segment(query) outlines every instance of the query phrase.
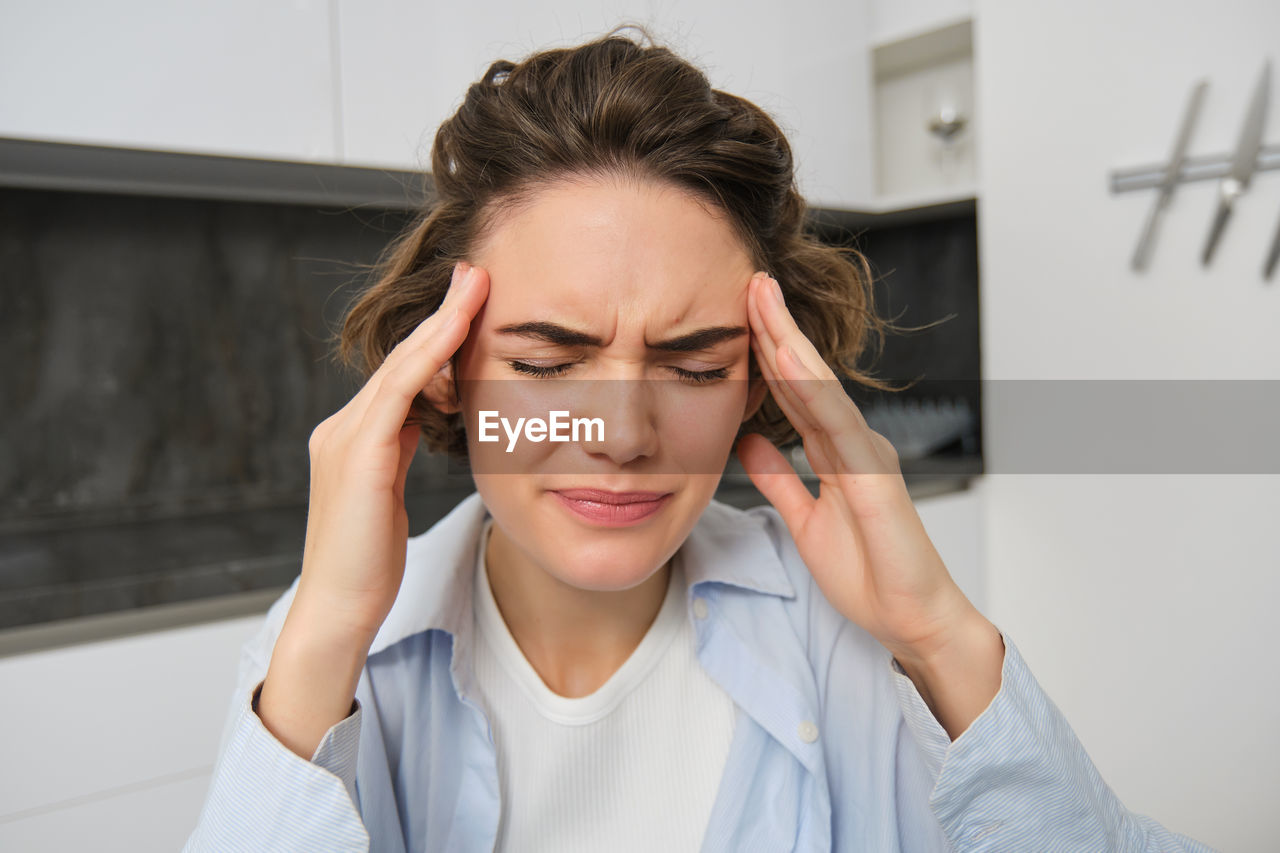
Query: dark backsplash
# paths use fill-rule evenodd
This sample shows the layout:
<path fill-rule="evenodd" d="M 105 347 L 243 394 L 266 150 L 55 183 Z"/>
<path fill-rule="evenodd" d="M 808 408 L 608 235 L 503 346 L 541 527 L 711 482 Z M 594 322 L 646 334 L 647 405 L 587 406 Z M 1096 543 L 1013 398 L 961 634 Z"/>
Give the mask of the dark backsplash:
<path fill-rule="evenodd" d="M 894 381 L 924 375 L 936 381 L 963 380 L 974 381 L 980 378 L 978 275 L 976 216 L 968 216 L 869 230 L 856 239 L 856 246 L 867 255 L 878 280 L 875 289 L 877 312 L 906 327 L 944 321 L 926 330 L 887 338 L 882 367 Z"/>
<path fill-rule="evenodd" d="M 308 475 L 307 439 L 316 424 L 345 404 L 357 387 L 357 380 L 330 360 L 331 340 L 369 265 L 409 220 L 405 212 L 0 188 L 0 474 L 0 628 L 288 585 L 297 574 L 305 530 Z M 906 324 L 926 323 L 955 312 L 957 318 L 914 336 L 889 340 L 876 374 L 898 380 L 918 375 L 971 381 L 978 378 L 976 242 L 972 217 L 864 233 L 858 242 L 885 278 L 878 286 L 879 310 Z M 443 515 L 473 488 L 439 457 L 418 452 L 405 495 L 416 531 Z"/>
<path fill-rule="evenodd" d="M 307 439 L 315 425 L 344 404 L 358 386 L 355 377 L 330 360 L 330 339 L 370 264 L 407 221 L 405 213 L 153 197 L 0 189 L 0 483 L 0 628 L 288 584 L 298 572 L 308 489 Z M 419 452 L 409 483 L 416 504 L 431 498 L 433 471 L 444 471 L 443 460 Z"/>
<path fill-rule="evenodd" d="M 372 261 L 403 221 L 402 215 L 317 210 L 291 206 L 3 189 L 0 193 L 0 356 L 7 367 L 0 376 L 0 400 L 6 413 L 0 423 L 0 524 L 53 516 L 64 520 L 181 514 L 306 497 L 306 439 L 315 423 L 346 401 L 351 383 L 328 359 L 328 336 L 340 320 L 361 264 Z"/>
<path fill-rule="evenodd" d="M 868 353 L 859 366 L 904 391 L 880 392 L 845 382 L 846 390 L 864 412 L 871 427 L 886 435 L 902 453 L 934 430 L 953 437 L 924 442 L 934 447 L 929 457 L 916 460 L 904 459 L 904 473 L 913 468 L 926 475 L 942 474 L 956 463 L 981 470 L 981 394 L 978 249 L 976 212 L 972 210 L 943 218 L 882 227 L 823 227 L 817 232 L 825 242 L 856 247 L 867 257 L 874 276 L 875 312 L 902 327 L 928 327 L 887 335 L 878 360 Z"/>

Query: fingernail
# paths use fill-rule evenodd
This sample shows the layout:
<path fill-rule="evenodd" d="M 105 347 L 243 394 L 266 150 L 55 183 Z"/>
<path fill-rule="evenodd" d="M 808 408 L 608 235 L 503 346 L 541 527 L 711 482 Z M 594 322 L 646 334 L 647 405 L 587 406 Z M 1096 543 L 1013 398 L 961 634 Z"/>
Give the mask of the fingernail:
<path fill-rule="evenodd" d="M 771 277 L 769 279 L 773 296 L 779 305 L 785 305 L 785 301 L 779 285 L 776 280 Z"/>

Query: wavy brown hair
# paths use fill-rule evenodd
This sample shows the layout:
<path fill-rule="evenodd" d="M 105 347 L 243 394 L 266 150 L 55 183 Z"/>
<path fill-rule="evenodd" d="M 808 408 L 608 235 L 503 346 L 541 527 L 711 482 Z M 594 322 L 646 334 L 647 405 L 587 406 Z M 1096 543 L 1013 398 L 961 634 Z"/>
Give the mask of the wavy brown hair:
<path fill-rule="evenodd" d="M 442 303 L 456 262 L 468 259 L 500 216 L 534 200 L 538 189 L 559 179 L 580 176 L 619 176 L 676 185 L 725 214 L 756 266 L 773 274 L 799 327 L 835 372 L 865 387 L 898 391 L 855 366 L 875 335 L 882 354 L 884 331 L 897 328 L 874 312 L 870 265 L 857 249 L 823 244 L 804 229 L 806 205 L 796 186 L 791 146 L 773 119 L 751 101 L 713 88 L 701 70 L 654 41 L 642 26 L 627 25 L 577 47 L 543 50 L 517 63 L 499 59 L 468 89 L 462 106 L 439 126 L 430 155 L 434 197 L 416 221 L 390 245 L 374 269 L 372 283 L 351 306 L 339 337 L 338 357 L 367 378 L 397 344 Z M 419 425 L 430 450 L 467 456 L 461 414 L 442 414 L 420 393 L 411 406 L 409 421 Z M 790 444 L 798 435 L 771 395 L 741 427 L 738 435 L 757 431 L 777 445 Z M 621 35 L 626 29 L 636 29 L 648 45 Z M 748 377 L 761 375 L 752 353 Z"/>

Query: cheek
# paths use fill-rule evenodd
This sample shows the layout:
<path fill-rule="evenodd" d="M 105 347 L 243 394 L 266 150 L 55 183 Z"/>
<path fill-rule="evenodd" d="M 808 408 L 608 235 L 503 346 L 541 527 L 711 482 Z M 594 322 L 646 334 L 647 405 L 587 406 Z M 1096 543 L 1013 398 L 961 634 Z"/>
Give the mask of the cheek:
<path fill-rule="evenodd" d="M 562 445 L 545 440 L 535 441 L 526 438 L 524 425 L 536 418 L 546 423 L 550 412 L 558 408 L 545 392 L 549 385 L 543 381 L 498 378 L 464 380 L 461 389 L 471 471 L 473 475 L 504 475 L 510 486 L 510 475 L 528 474 L 541 467 L 546 457 Z M 489 439 L 481 442 L 481 413 L 485 413 L 483 432 Z"/>
<path fill-rule="evenodd" d="M 731 380 L 706 388 L 693 388 L 670 397 L 664 425 L 667 447 L 673 455 L 684 460 L 701 460 L 703 465 L 683 468 L 701 473 L 719 474 L 741 422 L 747 396 L 747 382 Z"/>

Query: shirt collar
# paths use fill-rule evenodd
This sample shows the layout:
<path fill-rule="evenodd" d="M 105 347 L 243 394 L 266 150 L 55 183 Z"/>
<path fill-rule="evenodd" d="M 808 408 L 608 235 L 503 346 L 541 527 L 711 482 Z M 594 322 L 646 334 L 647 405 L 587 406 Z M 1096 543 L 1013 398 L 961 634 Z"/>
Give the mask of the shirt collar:
<path fill-rule="evenodd" d="M 408 540 L 405 569 L 399 593 L 370 648 L 370 656 L 416 634 L 435 628 L 469 638 L 472 615 L 472 587 L 480 533 L 488 511 L 478 492 L 471 493 L 427 531 Z M 769 595 L 793 599 L 796 594 L 772 540 L 760 517 L 712 498 L 681 547 L 682 562 L 690 596 L 699 582 L 718 582 Z"/>

